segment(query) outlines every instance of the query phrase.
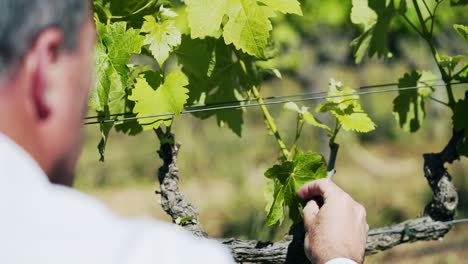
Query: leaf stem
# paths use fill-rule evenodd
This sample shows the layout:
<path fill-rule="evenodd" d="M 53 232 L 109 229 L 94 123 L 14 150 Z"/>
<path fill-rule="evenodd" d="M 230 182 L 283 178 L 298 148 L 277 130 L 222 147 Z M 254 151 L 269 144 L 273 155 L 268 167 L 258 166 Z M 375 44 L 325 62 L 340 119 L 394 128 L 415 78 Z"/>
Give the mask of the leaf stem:
<path fill-rule="evenodd" d="M 426 4 L 426 0 L 422 0 L 423 3 L 426 9 L 430 16 L 431 17 L 433 17 L 433 15 L 427 3 Z"/>
<path fill-rule="evenodd" d="M 422 32 L 422 34 L 423 38 L 427 40 L 428 37 L 430 37 L 430 34 L 425 23 L 425 21 L 423 17 L 418 3 L 417 0 L 412 0 L 414 6 L 421 26 Z"/>
<path fill-rule="evenodd" d="M 433 37 L 433 33 L 435 22 L 435 18 L 437 11 L 438 8 L 443 1 L 438 1 L 436 4 L 432 13 L 431 25 L 430 30 L 431 37 Z"/>
<path fill-rule="evenodd" d="M 438 99 L 431 96 L 428 97 L 428 98 L 436 102 L 446 106 L 449 106 L 449 104 L 443 101 Z"/>
<path fill-rule="evenodd" d="M 327 168 L 328 175 L 327 178 L 331 179 L 334 175 L 336 173 L 335 166 L 336 161 L 340 145 L 336 143 L 333 143 L 329 145 L 330 149 L 330 154 L 328 163 Z"/>
<path fill-rule="evenodd" d="M 253 85 L 251 90 L 255 98 L 259 104 L 263 104 L 260 107 L 262 111 L 264 116 L 265 122 L 266 123 L 268 128 L 275 138 L 277 143 L 279 146 L 284 158 L 287 160 L 290 158 L 290 153 L 286 147 L 286 146 L 280 135 L 278 130 L 274 119 L 271 115 L 266 105 L 263 105 L 264 101 L 262 97 L 260 95 L 258 88 L 254 85 Z"/>
<path fill-rule="evenodd" d="M 455 102 L 453 91 L 450 82 L 452 78 L 443 68 L 440 63 L 438 58 L 439 58 L 438 52 L 436 48 L 433 43 L 432 35 L 427 28 L 419 6 L 416 0 L 412 0 L 414 6 L 422 29 L 422 36 L 428 45 L 430 49 L 434 59 L 442 76 L 442 80 L 446 83 L 447 94 L 449 99 L 448 106 L 453 110 Z M 436 17 L 432 17 L 433 21 Z"/>
<path fill-rule="evenodd" d="M 339 148 L 339 144 L 335 142 L 337 135 L 341 129 L 341 125 L 338 119 L 336 117 L 335 119 L 335 127 L 329 141 L 330 153 L 327 168 L 328 173 L 327 178 L 331 179 L 334 175 L 336 171 L 335 169 L 335 165 Z"/>
<path fill-rule="evenodd" d="M 297 143 L 302 133 L 303 128 L 304 124 L 304 123 L 303 119 L 302 119 L 300 114 L 297 115 L 296 129 L 296 133 L 294 141 L 290 151 L 290 155 L 295 155 L 295 153 L 297 149 Z"/>
<path fill-rule="evenodd" d="M 341 128 L 341 125 L 338 119 L 336 117 L 335 120 L 335 127 L 331 136 L 329 142 L 330 145 L 335 143 L 335 142 L 337 135 L 339 132 Z"/>
<path fill-rule="evenodd" d="M 405 20 L 413 29 L 414 30 L 422 37 L 424 38 L 424 36 L 421 31 L 417 28 L 415 24 L 412 22 L 411 21 L 406 15 L 402 15 L 402 16 Z"/>

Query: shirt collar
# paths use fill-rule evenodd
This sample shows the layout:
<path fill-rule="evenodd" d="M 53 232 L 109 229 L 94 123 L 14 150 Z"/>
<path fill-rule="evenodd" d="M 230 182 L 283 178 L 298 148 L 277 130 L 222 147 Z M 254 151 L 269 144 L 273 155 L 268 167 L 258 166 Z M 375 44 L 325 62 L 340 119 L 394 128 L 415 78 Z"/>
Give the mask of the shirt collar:
<path fill-rule="evenodd" d="M 50 185 L 48 178 L 37 162 L 32 157 L 32 156 L 16 143 L 5 135 L 1 133 L 0 134 L 0 186 L 5 187 L 11 185 L 21 184 L 25 189 L 29 186 L 43 186 L 45 187 Z"/>

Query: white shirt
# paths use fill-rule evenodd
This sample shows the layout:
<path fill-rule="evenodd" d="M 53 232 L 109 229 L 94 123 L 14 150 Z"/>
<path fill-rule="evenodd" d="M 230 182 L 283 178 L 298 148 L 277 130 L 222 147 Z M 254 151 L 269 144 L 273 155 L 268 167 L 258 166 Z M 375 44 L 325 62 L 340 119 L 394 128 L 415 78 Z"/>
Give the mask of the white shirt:
<path fill-rule="evenodd" d="M 200 263 L 207 264 L 229 264 L 234 263 L 227 249 L 214 241 L 195 237 L 182 230 L 174 225 L 147 219 L 134 219 L 118 217 L 107 208 L 91 197 L 67 187 L 51 184 L 37 163 L 20 147 L 0 133 L 0 263 L 5 264 L 41 263 L 48 264 L 82 264 L 86 263 L 113 264 L 147 263 L 170 264 Z M 337 259 L 329 262 L 329 264 L 340 264 L 355 263 Z"/>

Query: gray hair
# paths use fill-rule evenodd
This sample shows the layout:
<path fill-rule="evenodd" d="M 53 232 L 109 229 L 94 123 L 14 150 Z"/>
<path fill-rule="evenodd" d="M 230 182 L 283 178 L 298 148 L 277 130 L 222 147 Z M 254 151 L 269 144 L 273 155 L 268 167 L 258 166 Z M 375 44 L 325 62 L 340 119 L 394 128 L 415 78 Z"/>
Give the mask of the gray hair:
<path fill-rule="evenodd" d="M 63 45 L 64 49 L 72 50 L 78 45 L 79 33 L 87 11 L 88 1 L 84 0 L 0 0 L 0 76 L 4 75 L 15 68 L 32 46 L 35 40 L 40 33 L 46 29 L 53 27 L 60 29 L 63 33 L 64 40 Z"/>

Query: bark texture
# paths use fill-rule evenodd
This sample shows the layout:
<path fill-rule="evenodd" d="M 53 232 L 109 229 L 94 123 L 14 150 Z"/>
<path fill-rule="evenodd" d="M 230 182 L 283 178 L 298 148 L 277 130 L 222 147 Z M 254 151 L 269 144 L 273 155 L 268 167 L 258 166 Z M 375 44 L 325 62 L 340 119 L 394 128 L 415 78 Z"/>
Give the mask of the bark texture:
<path fill-rule="evenodd" d="M 444 222 L 453 219 L 458 202 L 458 196 L 449 173 L 444 166 L 446 162 L 451 163 L 459 158 L 456 148 L 457 141 L 463 136 L 463 131 L 454 132 L 447 146 L 439 153 L 424 154 L 424 174 L 433 192 L 432 200 L 428 203 L 420 217 L 389 226 L 370 230 L 367 241 L 366 255 L 374 254 L 394 247 L 404 243 L 427 240 L 436 240 L 442 238 L 452 227 Z M 161 143 L 159 155 L 163 163 L 158 172 L 158 176 L 161 186 L 161 204 L 163 208 L 171 217 L 174 223 L 178 224 L 198 236 L 207 236 L 200 223 L 196 209 L 179 190 L 179 172 L 177 164 L 177 155 L 181 145 L 176 143 L 172 134 L 164 133 L 160 130 L 155 131 Z M 252 240 L 242 240 L 233 238 L 219 240 L 230 249 L 234 258 L 237 262 L 302 264 L 309 263 L 304 252 L 304 241 L 305 233 L 302 225 L 292 226 L 290 233 L 281 240 L 276 242 L 264 242 Z"/>

